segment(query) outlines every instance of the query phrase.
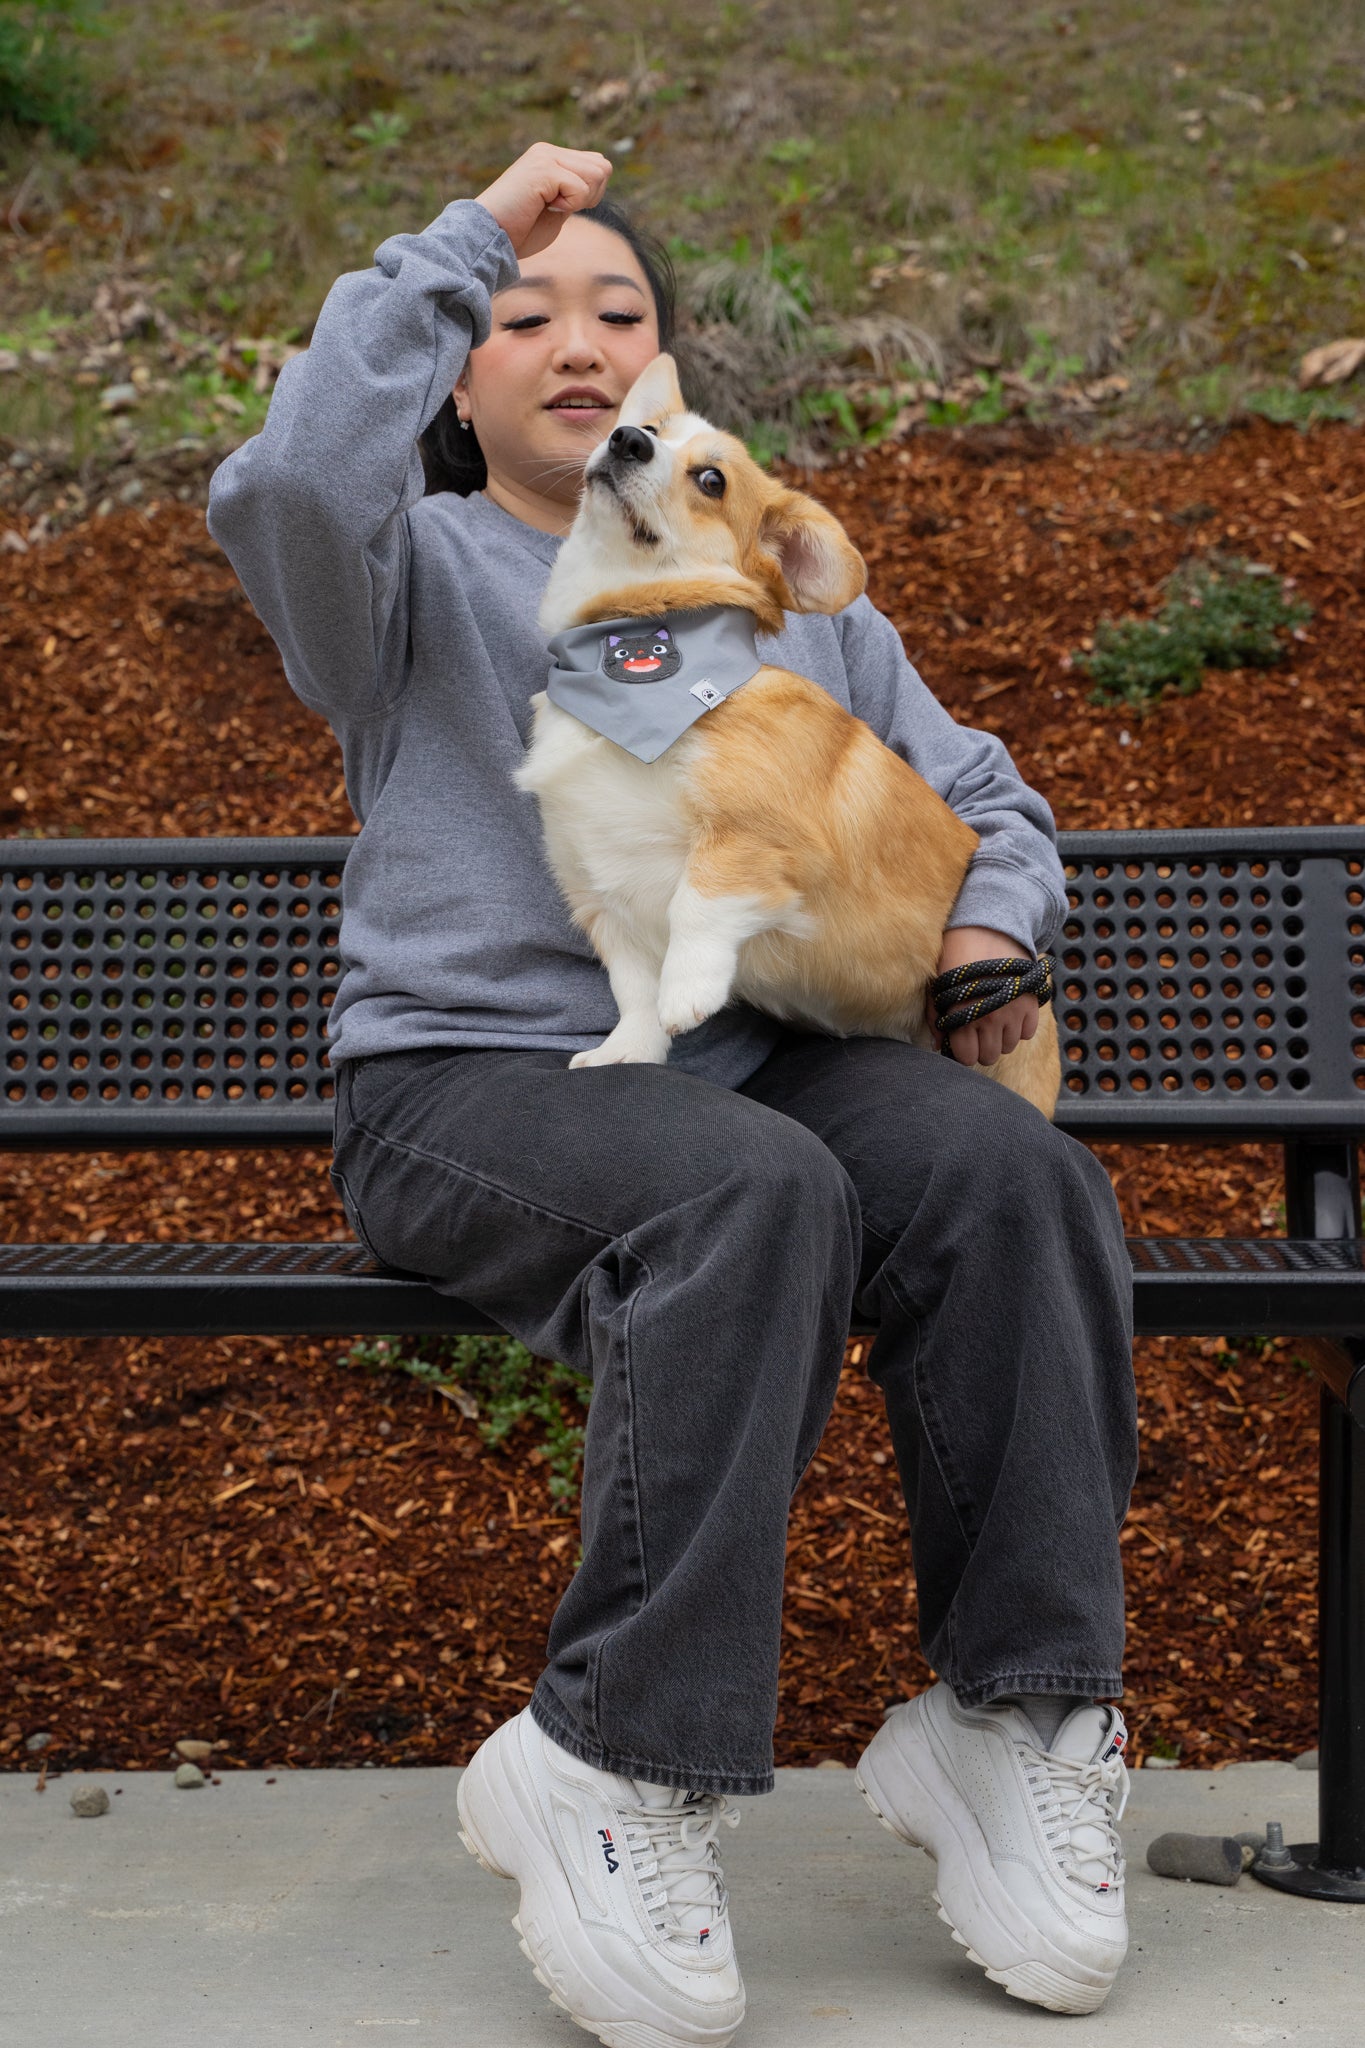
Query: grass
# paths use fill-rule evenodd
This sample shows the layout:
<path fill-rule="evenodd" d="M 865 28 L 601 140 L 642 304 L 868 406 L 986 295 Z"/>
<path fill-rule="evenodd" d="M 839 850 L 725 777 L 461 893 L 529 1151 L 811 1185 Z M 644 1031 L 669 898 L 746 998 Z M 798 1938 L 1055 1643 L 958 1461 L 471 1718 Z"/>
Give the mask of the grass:
<path fill-rule="evenodd" d="M 337 1362 L 378 1375 L 398 1371 L 454 1400 L 466 1417 L 475 1422 L 480 1439 L 493 1449 L 503 1446 L 513 1434 L 527 1428 L 535 1433 L 540 1459 L 547 1469 L 547 1489 L 556 1507 L 567 1512 L 577 1503 L 585 1429 L 576 1414 L 590 1405 L 591 1381 L 561 1363 L 537 1358 L 513 1339 L 492 1337 L 413 1338 L 390 1336 L 356 1342 Z"/>
<path fill-rule="evenodd" d="M 1091 702 L 1145 709 L 1170 692 L 1190 694 L 1199 688 L 1205 667 L 1228 669 L 1275 666 L 1285 655 L 1282 630 L 1299 628 L 1313 616 L 1309 604 L 1289 596 L 1285 585 L 1268 570 L 1241 558 L 1210 554 L 1177 570 L 1166 582 L 1163 608 L 1153 620 L 1103 621 L 1095 632 L 1093 650 L 1073 657 L 1094 679 Z"/>
<path fill-rule="evenodd" d="M 1355 331 L 1365 274 L 1365 16 L 1332 0 L 1252 0 L 1235 11 L 1214 0 L 1117 0 L 1006 11 L 990 0 L 929 0 L 918 9 L 823 0 L 749 8 L 719 0 L 639 9 L 620 0 L 510 10 L 485 0 L 358 0 L 346 9 L 286 13 L 269 0 L 214 11 L 180 0 L 110 1 L 79 48 L 85 87 L 71 86 L 98 141 L 82 157 L 63 115 L 43 126 L 0 119 L 0 174 L 24 224 L 8 246 L 6 324 L 22 337 L 45 315 L 88 342 L 94 282 L 117 273 L 152 283 L 173 331 L 213 343 L 239 335 L 305 338 L 335 275 L 363 265 L 386 234 L 424 225 L 450 197 L 474 193 L 537 136 L 608 150 L 619 164 L 612 188 L 675 243 L 694 317 L 710 325 L 719 408 L 773 453 L 804 432 L 830 442 L 877 439 L 897 418 L 895 394 L 849 413 L 837 397 L 855 374 L 887 387 L 932 361 L 944 390 L 925 422 L 951 426 L 1004 416 L 1002 388 L 949 389 L 974 374 L 1023 377 L 1046 410 L 1078 381 L 1124 371 L 1124 411 L 1149 420 L 1223 420 L 1248 407 L 1295 427 L 1358 414 L 1357 387 L 1300 395 L 1293 374 L 1306 347 Z M 0 376 L 0 435 L 74 434 L 79 405 L 68 375 L 37 365 L 55 391 L 41 418 L 11 375 Z M 141 417 L 93 423 L 94 442 L 167 431 L 154 407 Z M 179 411 L 202 427 L 213 395 L 185 385 Z M 908 355 L 876 343 L 878 331 L 917 337 Z M 765 347 L 761 375 L 734 361 Z"/>

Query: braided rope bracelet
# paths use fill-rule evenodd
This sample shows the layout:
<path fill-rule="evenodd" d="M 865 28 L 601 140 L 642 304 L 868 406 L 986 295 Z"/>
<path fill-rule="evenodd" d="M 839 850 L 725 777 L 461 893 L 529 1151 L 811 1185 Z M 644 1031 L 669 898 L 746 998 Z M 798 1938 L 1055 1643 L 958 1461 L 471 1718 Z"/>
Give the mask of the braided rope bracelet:
<path fill-rule="evenodd" d="M 949 1036 L 961 1027 L 972 1024 L 1022 994 L 1033 994 L 1043 1006 L 1054 999 L 1054 957 L 1045 953 L 1030 961 L 1010 956 L 965 963 L 930 980 L 929 997 L 936 1013 L 934 1021 L 942 1040 L 940 1051 L 952 1058 Z"/>

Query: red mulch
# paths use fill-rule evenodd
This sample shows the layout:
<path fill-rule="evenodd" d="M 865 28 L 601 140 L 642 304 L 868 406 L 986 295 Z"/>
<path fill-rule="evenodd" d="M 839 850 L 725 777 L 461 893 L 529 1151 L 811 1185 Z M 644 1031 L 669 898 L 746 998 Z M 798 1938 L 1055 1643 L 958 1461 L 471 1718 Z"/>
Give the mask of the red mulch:
<path fill-rule="evenodd" d="M 48 1731 L 50 1768 L 162 1766 L 177 1737 L 209 1736 L 222 1764 L 457 1762 L 528 1693 L 576 1546 L 574 1523 L 554 1514 L 528 1438 L 488 1452 L 455 1408 L 408 1381 L 338 1370 L 343 1345 L 265 1339 L 89 1341 L 0 1344 L 0 1757 L 9 1768 L 39 1768 L 24 1739 Z M 998 731 L 1065 827 L 1349 820 L 1363 815 L 1362 568 L 1365 564 L 1365 442 L 1349 427 L 1298 435 L 1257 422 L 1200 452 L 1075 445 L 1023 430 L 926 437 L 810 481 L 847 521 L 872 563 L 874 596 L 902 628 L 911 655 L 955 716 Z M 331 732 L 288 693 L 275 653 L 193 508 L 167 503 L 81 526 L 25 554 L 0 553 L 0 649 L 9 687 L 0 728 L 0 832 L 60 835 L 319 833 L 353 830 Z M 1287 1343 L 1232 1354 L 1218 1341 L 1152 1340 L 1137 1346 L 1145 1463 L 1125 1537 L 1130 1593 L 1129 1705 L 1138 1757 L 1158 1734 L 1200 1763 L 1294 1752 L 1315 1734 L 1315 1385 Z M 887 1701 L 924 1683 L 900 1501 L 879 1404 L 853 1348 L 834 1420 L 793 1510 L 779 1761 L 853 1760 Z M 0 1235 L 9 1240 L 347 1238 L 321 1152 L 0 1155 Z M 1186 555 L 1217 545 L 1294 573 L 1317 614 L 1283 670 L 1219 675 L 1144 719 L 1092 707 L 1066 658 L 1101 616 L 1151 607 L 1161 578 Z M 1282 1230 L 1278 1150 L 1103 1147 L 1132 1231 Z"/>

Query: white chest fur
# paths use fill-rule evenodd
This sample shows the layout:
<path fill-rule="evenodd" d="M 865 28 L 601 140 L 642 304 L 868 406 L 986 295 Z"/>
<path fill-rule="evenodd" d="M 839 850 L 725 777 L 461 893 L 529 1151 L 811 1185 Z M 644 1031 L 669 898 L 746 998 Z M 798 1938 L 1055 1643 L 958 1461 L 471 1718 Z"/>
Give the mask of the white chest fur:
<path fill-rule="evenodd" d="M 536 724 L 525 762 L 513 777 L 517 785 L 538 799 L 548 859 L 575 915 L 611 908 L 631 921 L 637 937 L 662 957 L 668 942 L 668 908 L 686 867 L 693 829 L 685 800 L 688 771 L 697 747 L 687 733 L 656 761 L 646 764 L 551 703 L 543 691 L 531 699 Z"/>

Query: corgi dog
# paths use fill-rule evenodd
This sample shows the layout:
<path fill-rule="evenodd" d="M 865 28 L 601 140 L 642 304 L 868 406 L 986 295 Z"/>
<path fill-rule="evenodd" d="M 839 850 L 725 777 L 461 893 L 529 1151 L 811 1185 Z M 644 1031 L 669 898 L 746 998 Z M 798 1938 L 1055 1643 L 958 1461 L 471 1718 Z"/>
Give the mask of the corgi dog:
<path fill-rule="evenodd" d="M 837 1036 L 878 1035 L 932 1047 L 927 998 L 948 919 L 979 838 L 920 775 L 814 681 L 758 660 L 751 634 L 780 632 L 785 611 L 837 613 L 865 589 L 866 565 L 832 514 L 764 473 L 740 442 L 686 409 L 671 356 L 659 355 L 624 399 L 615 431 L 587 457 L 580 507 L 547 584 L 539 620 L 554 649 L 587 646 L 586 668 L 565 683 L 607 694 L 620 709 L 593 725 L 551 698 L 556 684 L 532 697 L 533 739 L 514 781 L 538 801 L 547 857 L 571 912 L 607 969 L 620 1020 L 602 1044 L 573 1056 L 570 1066 L 666 1061 L 670 1043 L 737 998 L 789 1024 Z M 1046 1006 L 1033 1037 L 983 1071 L 1052 1116 L 1061 1084 L 1055 1013 Z M 682 654 L 692 620 L 746 636 L 751 659 L 735 670 L 743 686 L 714 686 L 709 651 L 690 694 Z M 623 719 L 621 744 L 600 728 Z"/>

